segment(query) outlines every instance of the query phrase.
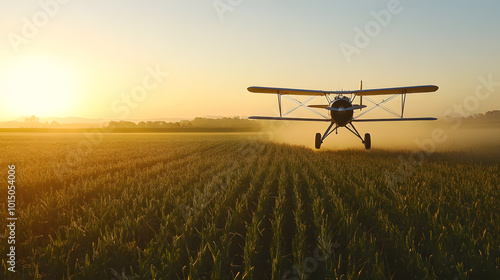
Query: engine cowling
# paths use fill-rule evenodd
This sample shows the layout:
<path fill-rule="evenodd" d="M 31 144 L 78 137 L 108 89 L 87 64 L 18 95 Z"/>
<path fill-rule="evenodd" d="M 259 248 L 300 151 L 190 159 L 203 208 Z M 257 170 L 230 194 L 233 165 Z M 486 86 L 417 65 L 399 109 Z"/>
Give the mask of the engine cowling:
<path fill-rule="evenodd" d="M 344 126 L 351 122 L 353 117 L 353 110 L 341 111 L 335 111 L 331 110 L 330 113 L 333 120 L 338 126 Z M 349 108 L 353 105 L 347 97 L 341 97 L 336 99 L 330 103 L 330 107 L 335 108 Z"/>

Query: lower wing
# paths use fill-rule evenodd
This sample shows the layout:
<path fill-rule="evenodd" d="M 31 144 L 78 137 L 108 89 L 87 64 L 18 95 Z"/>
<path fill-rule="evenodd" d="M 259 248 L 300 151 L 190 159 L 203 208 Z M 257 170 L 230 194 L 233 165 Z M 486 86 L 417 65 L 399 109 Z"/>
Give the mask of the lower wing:
<path fill-rule="evenodd" d="M 431 117 L 425 117 L 421 118 L 398 118 L 380 119 L 355 119 L 351 121 L 353 122 L 376 122 L 395 121 L 426 121 L 437 120 L 437 118 Z"/>
<path fill-rule="evenodd" d="M 324 119 L 304 118 L 300 118 L 278 117 L 256 116 L 251 116 L 247 118 L 249 119 L 258 120 L 273 120 L 296 121 L 301 121 L 324 122 L 332 122 L 332 120 L 330 119 L 322 118 Z M 421 118 L 399 118 L 377 119 L 355 119 L 351 121 L 353 122 L 375 122 L 398 121 L 428 121 L 437 120 L 437 118 L 431 117 L 425 117 Z"/>
<path fill-rule="evenodd" d="M 257 116 L 250 116 L 249 119 L 260 120 L 276 120 L 295 121 L 305 121 L 324 122 L 331 122 L 331 120 L 326 118 L 322 119 L 304 118 L 297 118 L 279 117 L 275 117 Z"/>

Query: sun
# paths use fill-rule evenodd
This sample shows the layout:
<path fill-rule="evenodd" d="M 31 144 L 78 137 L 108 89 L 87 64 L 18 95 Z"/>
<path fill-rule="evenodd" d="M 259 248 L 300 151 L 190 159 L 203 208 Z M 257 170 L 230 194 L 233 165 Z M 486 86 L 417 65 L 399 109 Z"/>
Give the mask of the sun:
<path fill-rule="evenodd" d="M 46 58 L 30 58 L 22 61 L 18 61 L 8 70 L 7 79 L 7 91 L 4 97 L 7 108 L 13 115 L 22 116 L 34 115 L 42 117 L 62 116 L 70 114 L 75 104 L 78 87 L 76 81 L 76 77 L 69 67 L 58 61 Z"/>

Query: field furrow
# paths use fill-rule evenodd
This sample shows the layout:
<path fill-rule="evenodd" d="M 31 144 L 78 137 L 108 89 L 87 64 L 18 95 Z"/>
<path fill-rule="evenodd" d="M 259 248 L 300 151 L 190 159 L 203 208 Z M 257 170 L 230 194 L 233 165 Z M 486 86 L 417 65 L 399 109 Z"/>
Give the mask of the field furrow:
<path fill-rule="evenodd" d="M 410 157 L 410 152 L 382 151 L 335 151 L 316 152 L 305 148 L 267 142 L 254 141 L 251 135 L 225 134 L 116 134 L 96 135 L 21 134 L 0 139 L 0 161 L 4 174 L 8 164 L 16 164 L 18 229 L 16 248 L 19 271 L 15 279 L 133 279 L 249 279 L 396 279 L 403 278 L 432 279 L 500 279 L 500 174 L 497 163 L 481 163 L 457 153 L 435 153 L 416 163 L 404 159 Z M 0 216 L 7 217 L 7 201 L 0 199 Z M 6 262 L 2 259 L 0 276 L 6 276 Z M 4 243 L 0 248 L 0 254 L 5 256 L 9 249 Z M 0 226 L 6 228 L 6 219 L 1 219 Z"/>

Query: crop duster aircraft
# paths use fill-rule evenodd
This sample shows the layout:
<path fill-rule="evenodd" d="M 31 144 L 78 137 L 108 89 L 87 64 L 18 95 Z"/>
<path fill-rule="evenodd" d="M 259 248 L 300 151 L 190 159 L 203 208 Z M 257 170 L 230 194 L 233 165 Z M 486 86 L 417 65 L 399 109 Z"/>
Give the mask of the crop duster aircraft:
<path fill-rule="evenodd" d="M 315 137 L 315 148 L 319 149 L 324 140 L 332 133 L 337 131 L 339 127 L 345 127 L 362 141 L 366 149 L 371 149 L 371 138 L 369 133 L 366 133 L 363 139 L 354 125 L 353 122 L 375 122 L 398 121 L 424 121 L 437 120 L 437 118 L 431 117 L 409 118 L 404 118 L 404 112 L 407 94 L 416 93 L 434 92 L 438 90 L 438 86 L 430 85 L 388 88 L 362 90 L 362 81 L 359 90 L 336 91 L 310 90 L 251 86 L 247 90 L 254 93 L 259 93 L 276 94 L 278 98 L 278 102 L 280 117 L 256 116 L 252 116 L 248 119 L 265 120 L 306 121 L 321 122 L 329 122 L 330 124 L 324 134 L 317 133 Z M 380 108 L 394 115 L 395 118 L 364 119 L 360 117 L 376 108 Z M 323 117 L 321 118 L 295 118 L 286 116 L 301 107 L 303 107 Z M 399 96 L 401 97 L 401 112 L 397 113 L 383 105 L 383 104 Z M 282 96 L 286 97 L 297 104 L 297 106 L 285 114 L 282 113 Z M 320 105 L 305 105 L 317 96 L 324 96 L 328 104 Z M 370 108 L 354 117 L 354 110 L 361 110 L 367 106 L 363 104 L 363 97 L 375 106 Z M 391 96 L 377 103 L 369 97 L 376 95 L 389 95 Z M 293 95 L 312 96 L 307 101 L 302 102 L 292 97 Z M 326 115 L 313 109 L 320 109 L 327 110 L 328 114 Z M 353 104 L 357 96 L 359 99 L 359 104 Z"/>

